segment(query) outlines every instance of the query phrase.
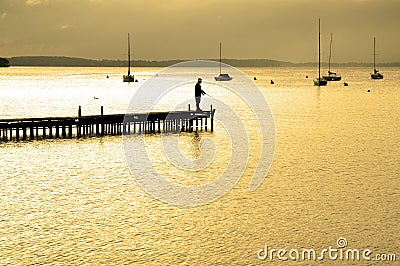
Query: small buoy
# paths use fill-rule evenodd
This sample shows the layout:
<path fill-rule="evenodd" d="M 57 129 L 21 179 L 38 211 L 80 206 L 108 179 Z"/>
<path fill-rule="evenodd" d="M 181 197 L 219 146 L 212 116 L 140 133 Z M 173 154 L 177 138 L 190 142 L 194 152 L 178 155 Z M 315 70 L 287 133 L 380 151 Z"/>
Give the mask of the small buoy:
<path fill-rule="evenodd" d="M 135 81 L 136 82 L 138 82 L 137 78 Z"/>
<path fill-rule="evenodd" d="M 344 86 L 348 86 L 348 83 L 346 82 L 343 83 Z"/>
<path fill-rule="evenodd" d="M 100 99 L 98 97 L 94 97 L 94 99 Z"/>
<path fill-rule="evenodd" d="M 255 78 L 254 76 L 254 80 L 257 80 L 256 76 Z"/>
<path fill-rule="evenodd" d="M 106 77 L 107 78 L 109 78 L 108 74 Z"/>
<path fill-rule="evenodd" d="M 368 92 L 370 92 L 369 88 L 367 91 Z"/>
<path fill-rule="evenodd" d="M 272 84 L 274 84 L 274 81 L 272 80 L 269 82 Z"/>
<path fill-rule="evenodd" d="M 306 78 L 308 78 L 308 75 L 306 75 Z"/>

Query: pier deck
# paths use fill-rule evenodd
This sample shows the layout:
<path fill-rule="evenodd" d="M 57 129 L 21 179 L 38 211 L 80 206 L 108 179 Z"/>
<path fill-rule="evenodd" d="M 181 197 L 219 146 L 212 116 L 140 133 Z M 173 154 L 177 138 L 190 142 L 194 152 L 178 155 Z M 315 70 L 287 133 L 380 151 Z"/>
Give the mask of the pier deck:
<path fill-rule="evenodd" d="M 78 116 L 74 117 L 53 117 L 31 118 L 0 119 L 0 142 L 33 140 L 63 138 L 76 138 L 113 135 L 148 134 L 165 133 L 169 132 L 174 133 L 200 131 L 204 130 L 213 132 L 214 128 L 214 116 L 215 110 L 211 107 L 209 111 L 191 111 L 189 106 L 189 111 L 156 112 L 133 114 L 112 114 L 104 115 L 102 106 L 100 115 L 81 116 L 81 106 L 78 110 Z"/>

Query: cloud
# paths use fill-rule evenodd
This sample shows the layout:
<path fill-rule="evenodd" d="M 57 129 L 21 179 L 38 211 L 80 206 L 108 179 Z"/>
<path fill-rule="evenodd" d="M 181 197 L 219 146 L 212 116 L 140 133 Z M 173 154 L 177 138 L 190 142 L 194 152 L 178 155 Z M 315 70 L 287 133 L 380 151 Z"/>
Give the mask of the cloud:
<path fill-rule="evenodd" d="M 48 0 L 26 0 L 25 4 L 26 3 L 28 5 L 37 5 L 42 4 L 50 1 Z"/>
<path fill-rule="evenodd" d="M 0 15 L 0 19 L 5 19 L 6 18 L 8 14 L 7 13 L 3 13 L 1 14 Z"/>

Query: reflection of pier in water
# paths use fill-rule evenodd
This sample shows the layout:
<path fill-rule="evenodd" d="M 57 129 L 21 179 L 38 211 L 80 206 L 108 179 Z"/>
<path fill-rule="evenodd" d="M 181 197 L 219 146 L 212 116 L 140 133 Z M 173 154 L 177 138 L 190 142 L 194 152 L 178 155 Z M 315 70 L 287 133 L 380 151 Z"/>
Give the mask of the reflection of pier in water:
<path fill-rule="evenodd" d="M 0 141 L 18 141 L 46 139 L 93 137 L 99 137 L 109 135 L 151 134 L 162 133 L 174 133 L 200 131 L 204 130 L 213 132 L 214 128 L 214 116 L 215 110 L 211 107 L 209 111 L 191 111 L 189 106 L 189 111 L 156 112 L 133 114 L 119 114 L 103 115 L 103 107 L 101 107 L 101 115 L 81 116 L 81 106 L 79 108 L 77 117 L 56 117 L 32 118 L 0 119 Z"/>

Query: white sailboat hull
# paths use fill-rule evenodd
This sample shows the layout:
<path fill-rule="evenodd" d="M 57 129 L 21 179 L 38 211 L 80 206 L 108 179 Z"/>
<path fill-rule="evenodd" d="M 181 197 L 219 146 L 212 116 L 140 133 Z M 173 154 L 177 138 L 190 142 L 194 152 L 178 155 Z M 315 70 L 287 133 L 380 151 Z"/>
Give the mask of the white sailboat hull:
<path fill-rule="evenodd" d="M 216 81 L 228 81 L 232 80 L 232 76 L 231 78 L 228 74 L 220 74 L 219 76 L 215 77 L 214 77 Z"/>
<path fill-rule="evenodd" d="M 323 76 L 323 80 L 324 79 L 328 81 L 339 81 L 341 80 L 341 76 L 339 75 L 334 75 L 330 74 L 332 75 Z"/>

